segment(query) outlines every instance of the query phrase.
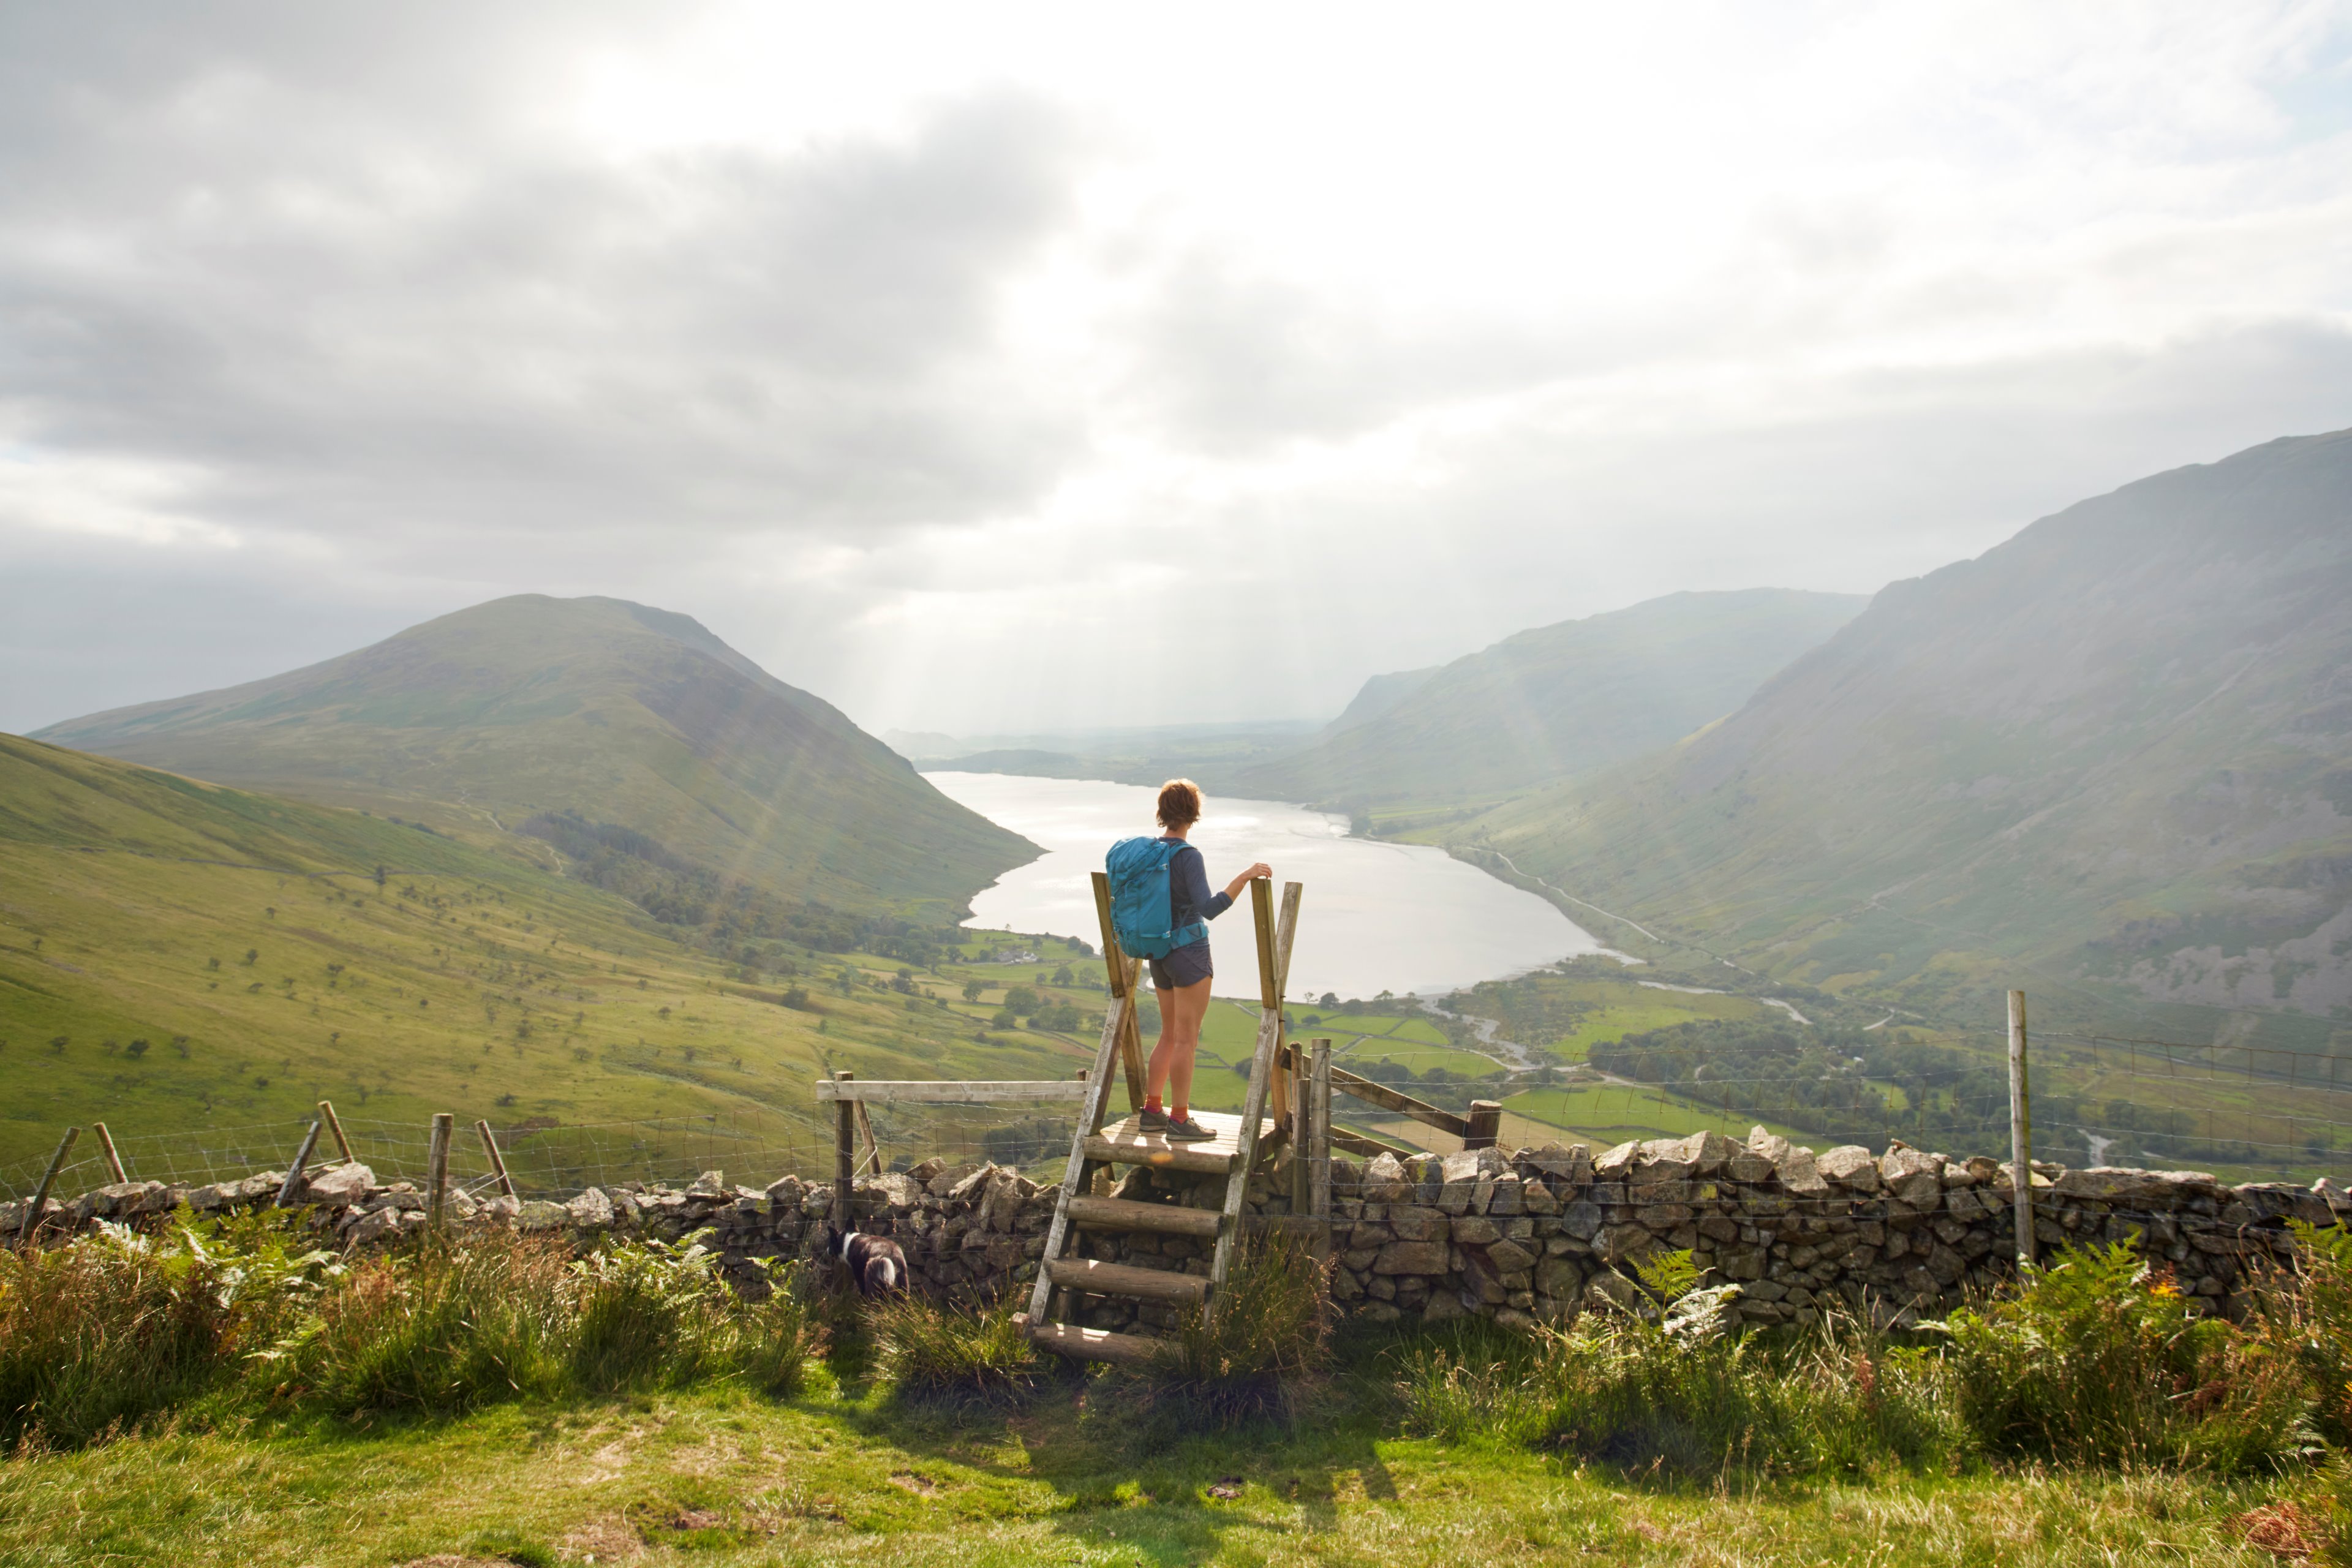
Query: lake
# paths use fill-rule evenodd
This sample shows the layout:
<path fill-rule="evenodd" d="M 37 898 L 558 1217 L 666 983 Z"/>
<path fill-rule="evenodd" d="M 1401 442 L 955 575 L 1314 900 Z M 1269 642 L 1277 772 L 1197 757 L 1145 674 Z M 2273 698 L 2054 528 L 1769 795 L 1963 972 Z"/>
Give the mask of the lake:
<path fill-rule="evenodd" d="M 1305 888 L 1288 988 L 1292 996 L 1372 997 L 1382 991 L 1433 995 L 1601 950 L 1601 944 L 1541 898 L 1508 886 L 1434 848 L 1348 837 L 1346 819 L 1280 803 L 1211 796 L 1191 840 L 1203 851 L 1213 886 L 1221 888 L 1254 860 L 1268 862 L 1277 882 L 1299 880 Z M 1118 838 L 1153 832 L 1154 789 L 1112 783 L 935 771 L 923 775 L 946 795 L 1045 847 L 1044 857 L 1008 874 L 972 900 L 972 927 L 1071 936 L 1099 945 L 1099 928 L 1088 878 Z M 1245 900 L 1211 925 L 1218 994 L 1255 995 L 1256 964 Z"/>

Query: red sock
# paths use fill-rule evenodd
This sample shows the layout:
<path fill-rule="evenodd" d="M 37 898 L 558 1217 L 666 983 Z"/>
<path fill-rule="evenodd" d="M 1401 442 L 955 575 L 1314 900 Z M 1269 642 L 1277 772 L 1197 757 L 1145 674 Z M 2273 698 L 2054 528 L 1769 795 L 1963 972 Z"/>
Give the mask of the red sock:
<path fill-rule="evenodd" d="M 1157 1095 L 1148 1095 L 1143 1108 L 1146 1111 L 1158 1112 L 1162 1112 L 1164 1109 L 1162 1103 L 1161 1096 Z"/>
<path fill-rule="evenodd" d="M 1181 1121 L 1188 1119 L 1189 1106 L 1177 1106 L 1170 1112 L 1171 1120 L 1174 1121 Z"/>

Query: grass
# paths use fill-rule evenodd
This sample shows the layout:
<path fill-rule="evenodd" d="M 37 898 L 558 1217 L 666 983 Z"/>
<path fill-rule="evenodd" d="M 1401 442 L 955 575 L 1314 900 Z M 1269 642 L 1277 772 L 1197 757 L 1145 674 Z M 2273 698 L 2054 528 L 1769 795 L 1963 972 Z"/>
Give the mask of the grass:
<path fill-rule="evenodd" d="M 1589 1314 L 1572 1331 L 1514 1337 L 1475 1323 L 1389 1338 L 1363 1331 L 1327 1360 L 1313 1268 L 1275 1249 L 1240 1270 L 1223 1325 L 1181 1333 L 1154 1372 L 1032 1370 L 996 1319 L 886 1306 L 817 1362 L 806 1311 L 793 1308 L 795 1382 L 762 1383 L 742 1359 L 696 1349 L 703 1277 L 689 1256 L 646 1251 L 616 1268 L 555 1268 L 529 1243 L 505 1242 L 469 1272 L 448 1252 L 397 1254 L 380 1273 L 299 1265 L 315 1289 L 236 1309 L 288 1342 L 289 1324 L 380 1310 L 388 1292 L 463 1299 L 470 1322 L 495 1300 L 558 1301 L 541 1348 L 573 1374 L 517 1386 L 496 1368 L 475 1376 L 475 1396 L 428 1404 L 400 1393 L 352 1406 L 318 1372 L 356 1345 L 295 1334 L 290 1356 L 229 1356 L 247 1397 L 190 1401 L 61 1447 L 47 1430 L 0 1458 L 0 1563 L 407 1562 L 439 1552 L 512 1561 L 1034 1563 L 1515 1561 L 2004 1563 L 2254 1563 L 2245 1517 L 2293 1518 L 2308 1535 L 2343 1516 L 2341 1466 L 2306 1467 L 2286 1426 L 2229 1453 L 2128 1445 L 2070 1453 L 2063 1432 L 2011 1442 L 1966 1395 L 2011 1386 L 2008 1371 L 1970 1369 L 1967 1325 L 1955 1322 L 1958 1353 L 1862 1330 L 1740 1337 L 1709 1331 L 1685 1294 L 1664 1322 Z M 2045 1354 L 2086 1353 L 2089 1376 L 2155 1388 L 2155 1401 L 2109 1401 L 2129 1432 L 2254 1430 L 2231 1415 L 2273 1395 L 2170 1399 L 2175 1336 L 2114 1335 L 2108 1318 L 2165 1326 L 2162 1276 L 2077 1254 L 1984 1315 L 2038 1334 Z M 2327 1252 L 2293 1316 L 2207 1332 L 2186 1363 L 2200 1376 L 2242 1372 L 2290 1336 L 2343 1338 L 2341 1259 Z M 22 1294 L 1 1283 L 0 1354 L 23 1339 Z M 219 1237 L 208 1254 L 226 1271 L 259 1253 L 256 1237 Z M 2092 1405 L 2104 1394 L 2060 1376 L 2048 1394 Z M 653 1332 L 591 1326 L 608 1302 Z M 626 1375 L 579 1376 L 589 1344 Z M 152 1363 L 114 1345 L 113 1373 L 142 1373 Z M 1644 1278 L 1671 1299 L 1690 1282 L 1659 1268 Z M 974 1368 L 1006 1398 L 969 1397 Z M 728 1310 L 740 1331 L 766 1307 Z M 75 1249 L 114 1258 L 120 1242 Z"/>
<path fill-rule="evenodd" d="M 881 1390 L 820 1378 L 803 1397 L 780 1404 L 726 1390 L 589 1403 L 513 1403 L 445 1420 L 155 1433 L 85 1450 L 0 1461 L 0 1561 L 20 1568 L 117 1560 L 265 1567 L 326 1562 L 404 1563 L 435 1553 L 495 1550 L 720 1565 L 844 1561 L 988 1568 L 994 1564 L 1341 1562 L 2017 1564 L 2267 1563 L 2232 1521 L 2294 1489 L 2291 1483 L 2153 1473 L 1990 1471 L 1728 1487 L 1629 1478 L 1567 1453 L 1400 1435 L 1380 1386 L 1359 1379 L 1334 1389 L 1313 1422 L 1177 1437 L 1101 1417 L 1078 1388 L 1033 1402 L 1018 1412 L 947 1414 L 897 1405 Z"/>
<path fill-rule="evenodd" d="M 836 1067 L 871 1077 L 1064 1078 L 1091 1056 L 1093 1040 L 987 1026 L 1012 984 L 1037 987 L 1068 960 L 1074 984 L 1045 990 L 1095 1013 L 1101 994 L 1076 982 L 1087 961 L 1061 945 L 1040 965 L 922 971 L 913 998 L 892 990 L 900 964 L 871 954 L 793 952 L 798 975 L 757 974 L 676 942 L 622 900 L 517 859 L 352 813 L 320 810 L 84 758 L 87 781 L 35 769 L 10 752 L 0 757 L 0 1176 L 35 1176 L 64 1125 L 102 1118 L 131 1147 L 134 1175 L 181 1173 L 138 1166 L 142 1138 L 208 1129 L 247 1128 L 257 1164 L 283 1161 L 319 1099 L 332 1099 L 347 1121 L 419 1129 L 441 1110 L 502 1127 L 760 1113 L 820 1139 L 810 1084 Z M 778 1005 L 786 984 L 801 984 L 820 1012 Z M 63 822 L 93 842 L 36 841 Z M 961 998 L 967 979 L 983 986 L 977 1003 Z"/>

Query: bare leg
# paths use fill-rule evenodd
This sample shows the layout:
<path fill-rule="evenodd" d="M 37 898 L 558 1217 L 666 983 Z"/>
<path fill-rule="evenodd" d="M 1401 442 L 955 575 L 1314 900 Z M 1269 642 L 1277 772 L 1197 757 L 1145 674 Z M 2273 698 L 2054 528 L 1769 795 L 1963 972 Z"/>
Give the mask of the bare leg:
<path fill-rule="evenodd" d="M 1177 1017 L 1175 998 L 1181 993 L 1163 987 L 1155 987 L 1160 1019 L 1159 1035 L 1147 1062 L 1146 1083 L 1147 1099 L 1159 1099 L 1168 1084 L 1182 1035 Z M 1187 1081 L 1189 1085 L 1190 1062 L 1187 1058 Z"/>
<path fill-rule="evenodd" d="M 1190 1094 L 1201 1030 L 1210 1001 L 1211 980 L 1205 979 L 1172 992 L 1163 993 L 1163 1019 L 1173 1019 L 1180 1032 L 1175 1051 L 1171 1052 L 1168 1105 L 1171 1115 L 1190 1109 Z"/>

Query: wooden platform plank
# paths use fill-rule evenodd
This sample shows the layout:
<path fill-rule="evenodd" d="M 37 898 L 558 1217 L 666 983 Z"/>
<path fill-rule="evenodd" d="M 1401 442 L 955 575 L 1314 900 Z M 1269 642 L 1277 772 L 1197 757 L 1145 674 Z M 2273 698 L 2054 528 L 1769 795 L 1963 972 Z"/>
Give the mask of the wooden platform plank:
<path fill-rule="evenodd" d="M 1216 1136 L 1202 1142 L 1171 1142 L 1160 1132 L 1143 1132 L 1138 1116 L 1130 1116 L 1101 1129 L 1087 1139 L 1087 1157 L 1106 1162 L 1200 1173 L 1228 1173 L 1239 1150 L 1241 1121 L 1239 1115 L 1193 1111 L 1194 1119 Z"/>
<path fill-rule="evenodd" d="M 1207 1284 L 1206 1277 L 1090 1259 L 1061 1258 L 1049 1265 L 1055 1285 L 1090 1293 L 1183 1303 L 1198 1303 L 1205 1298 Z"/>
<path fill-rule="evenodd" d="M 1216 1211 L 1151 1203 L 1073 1194 L 1064 1200 L 1069 1221 L 1088 1228 L 1139 1231 L 1213 1238 L 1219 1233 L 1222 1215 Z"/>
<path fill-rule="evenodd" d="M 1014 1321 L 1024 1327 L 1037 1346 L 1072 1358 L 1132 1364 L 1147 1364 L 1165 1352 L 1166 1341 L 1055 1322 L 1033 1323 L 1027 1313 L 1015 1314 Z"/>

